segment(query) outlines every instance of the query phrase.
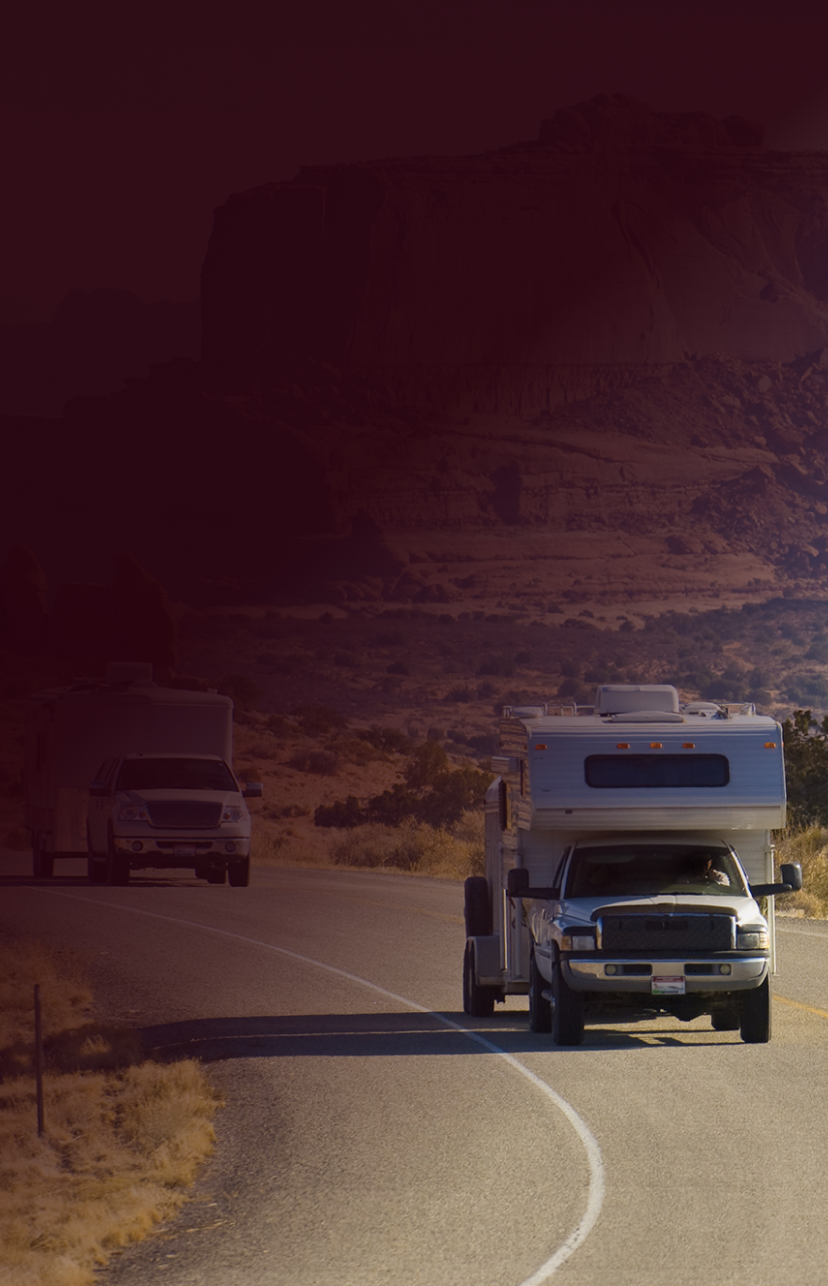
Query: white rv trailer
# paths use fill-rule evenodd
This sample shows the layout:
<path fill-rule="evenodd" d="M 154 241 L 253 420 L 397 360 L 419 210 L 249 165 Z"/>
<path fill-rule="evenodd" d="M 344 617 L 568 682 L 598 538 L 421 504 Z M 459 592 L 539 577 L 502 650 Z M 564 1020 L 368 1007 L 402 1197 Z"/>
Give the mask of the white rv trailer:
<path fill-rule="evenodd" d="M 87 854 L 87 818 L 90 786 L 103 760 L 128 754 L 185 754 L 218 756 L 232 767 L 233 700 L 217 693 L 164 688 L 154 685 L 150 663 L 109 663 L 106 680 L 84 679 L 68 687 L 38 692 L 29 699 L 26 726 L 26 821 L 33 849 L 34 875 L 51 877 L 55 859 Z"/>
<path fill-rule="evenodd" d="M 607 1012 L 628 1015 L 663 1010 L 687 1019 L 708 1012 L 719 1029 L 740 1027 L 745 1040 L 762 1039 L 767 979 L 774 966 L 773 896 L 801 885 L 801 872 L 786 866 L 782 884 L 773 884 L 772 830 L 785 825 L 785 783 L 781 726 L 771 718 L 757 715 L 753 707 L 701 702 L 682 705 L 671 685 L 606 685 L 598 688 L 594 707 L 506 707 L 500 726 L 500 754 L 492 763 L 500 775 L 486 793 L 486 876 L 467 880 L 464 1005 L 468 1013 L 485 1017 L 507 994 L 529 994 L 531 1027 L 551 1031 L 564 1043 L 580 1043 L 585 1018 Z M 768 900 L 763 915 L 756 899 Z"/>

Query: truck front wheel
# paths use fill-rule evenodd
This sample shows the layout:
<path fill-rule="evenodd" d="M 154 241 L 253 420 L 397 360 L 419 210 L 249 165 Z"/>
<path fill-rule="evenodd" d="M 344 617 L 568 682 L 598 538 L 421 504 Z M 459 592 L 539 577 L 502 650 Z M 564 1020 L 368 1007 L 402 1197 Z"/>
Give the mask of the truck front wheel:
<path fill-rule="evenodd" d="M 550 1001 L 542 996 L 543 989 L 547 986 L 540 972 L 533 952 L 530 962 L 530 973 L 528 999 L 529 1003 L 529 1030 L 538 1033 L 547 1033 L 551 1031 L 552 1025 L 552 1010 Z"/>
<path fill-rule="evenodd" d="M 474 947 L 471 942 L 467 942 L 464 956 L 463 979 L 463 1004 L 464 1012 L 473 1017 L 483 1018 L 491 1017 L 494 1011 L 495 999 L 494 988 L 482 986 L 477 983 Z"/>
<path fill-rule="evenodd" d="M 740 1033 L 744 1043 L 767 1043 L 771 1036 L 771 1002 L 769 980 L 767 977 L 759 987 L 744 993 L 740 1021 Z"/>
<path fill-rule="evenodd" d="M 228 865 L 228 875 L 230 887 L 248 887 L 250 880 L 250 857 L 245 858 L 245 859 L 233 862 Z"/>
<path fill-rule="evenodd" d="M 584 1031 L 583 1001 L 581 996 L 569 987 L 562 973 L 561 963 L 558 958 L 554 964 L 553 973 L 552 1036 L 555 1044 L 563 1046 L 575 1046 L 582 1044 Z"/>
<path fill-rule="evenodd" d="M 129 859 L 118 853 L 115 848 L 114 840 L 110 836 L 106 869 L 106 882 L 111 886 L 122 886 L 128 884 L 130 877 Z"/>

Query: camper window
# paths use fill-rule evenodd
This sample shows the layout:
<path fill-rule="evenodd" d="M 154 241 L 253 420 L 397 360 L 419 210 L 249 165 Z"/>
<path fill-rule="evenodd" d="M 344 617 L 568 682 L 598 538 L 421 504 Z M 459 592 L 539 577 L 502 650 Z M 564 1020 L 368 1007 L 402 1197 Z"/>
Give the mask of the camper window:
<path fill-rule="evenodd" d="M 729 761 L 721 754 L 662 755 L 658 754 L 589 755 L 585 761 L 585 779 L 588 786 L 602 789 L 641 788 L 717 788 L 729 784 Z"/>

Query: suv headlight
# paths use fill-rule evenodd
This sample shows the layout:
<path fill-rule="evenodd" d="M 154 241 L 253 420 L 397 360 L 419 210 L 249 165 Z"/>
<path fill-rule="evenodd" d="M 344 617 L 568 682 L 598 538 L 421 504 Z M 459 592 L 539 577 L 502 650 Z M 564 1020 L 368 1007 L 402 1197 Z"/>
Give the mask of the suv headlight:
<path fill-rule="evenodd" d="M 242 820 L 243 816 L 243 811 L 241 807 L 237 806 L 229 806 L 224 808 L 221 817 L 221 822 L 238 822 Z"/>
<path fill-rule="evenodd" d="M 745 925 L 737 930 L 736 948 L 746 950 L 767 950 L 769 946 L 769 933 L 767 927 L 763 925 Z"/>

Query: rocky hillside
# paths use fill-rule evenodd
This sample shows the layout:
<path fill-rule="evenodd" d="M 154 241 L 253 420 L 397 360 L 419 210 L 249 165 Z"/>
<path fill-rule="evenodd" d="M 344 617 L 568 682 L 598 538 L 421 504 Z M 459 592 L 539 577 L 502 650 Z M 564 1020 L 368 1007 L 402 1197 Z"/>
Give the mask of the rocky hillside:
<path fill-rule="evenodd" d="M 531 602 L 533 612 L 567 602 L 645 615 L 672 606 L 762 599 L 783 589 L 814 599 L 828 591 L 828 155 L 772 153 L 761 146 L 761 132 L 743 120 L 658 114 L 617 96 L 580 104 L 543 124 L 538 140 L 479 157 L 400 160 L 302 171 L 296 180 L 233 196 L 219 211 L 203 273 L 203 359 L 164 365 L 117 395 L 73 399 L 61 422 L 6 421 L 9 460 L 22 484 L 1 517 L 2 534 L 31 546 L 52 578 L 107 577 L 112 549 L 126 548 L 176 595 L 197 602 L 270 602 L 474 604 L 481 610 Z"/>

